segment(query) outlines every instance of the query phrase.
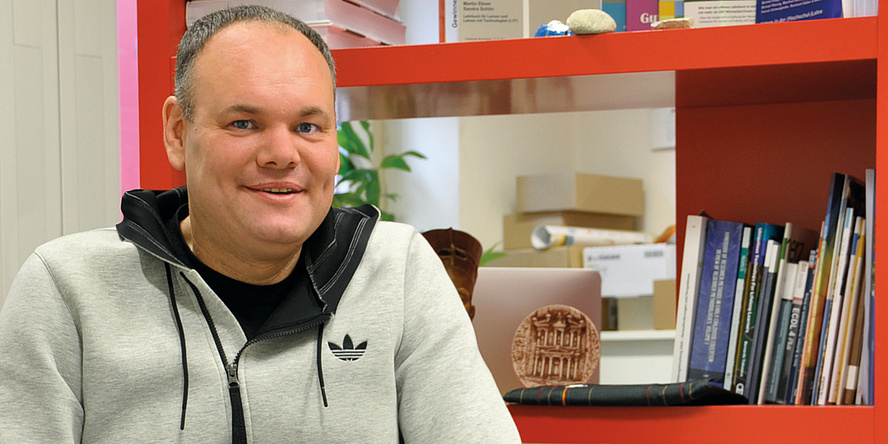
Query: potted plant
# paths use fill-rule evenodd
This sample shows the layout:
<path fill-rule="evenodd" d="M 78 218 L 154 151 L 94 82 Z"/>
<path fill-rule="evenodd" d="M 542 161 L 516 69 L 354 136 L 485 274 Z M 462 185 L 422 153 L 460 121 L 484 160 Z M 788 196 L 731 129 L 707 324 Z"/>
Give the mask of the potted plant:
<path fill-rule="evenodd" d="M 373 155 L 375 147 L 373 134 L 370 130 L 370 122 L 366 121 L 341 122 L 338 136 L 341 163 L 339 173 L 340 178 L 337 184 L 337 191 L 334 195 L 333 205 L 337 207 L 354 207 L 369 203 L 380 209 L 382 220 L 394 221 L 394 215 L 384 210 L 380 202 L 384 199 L 396 201 L 399 196 L 397 193 L 383 192 L 380 175 L 383 170 L 394 169 L 410 173 L 411 169 L 407 162 L 408 157 L 426 158 L 423 154 L 413 151 L 387 155 L 377 162 Z"/>
<path fill-rule="evenodd" d="M 384 210 L 380 202 L 384 199 L 395 201 L 400 196 L 396 193 L 383 192 L 380 175 L 383 170 L 392 169 L 408 172 L 412 171 L 407 161 L 408 157 L 427 159 L 424 155 L 416 151 L 408 151 L 397 154 L 387 155 L 377 162 L 373 155 L 375 147 L 373 134 L 368 121 L 357 121 L 353 122 L 343 122 L 339 125 L 338 138 L 340 149 L 340 170 L 333 201 L 334 207 L 354 207 L 369 203 L 380 209 L 382 220 L 393 221 L 395 215 Z M 484 251 L 478 265 L 483 265 L 492 260 L 504 256 L 506 253 L 494 251 L 498 243 Z"/>

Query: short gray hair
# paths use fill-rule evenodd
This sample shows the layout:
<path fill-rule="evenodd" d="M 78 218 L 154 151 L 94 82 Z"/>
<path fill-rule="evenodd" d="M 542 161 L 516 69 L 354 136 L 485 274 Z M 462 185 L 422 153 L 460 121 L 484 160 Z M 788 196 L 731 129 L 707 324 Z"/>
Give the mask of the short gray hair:
<path fill-rule="evenodd" d="M 332 78 L 334 91 L 336 86 L 336 76 L 334 60 L 326 43 L 318 33 L 302 21 L 284 13 L 268 7 L 253 5 L 245 5 L 216 11 L 197 20 L 185 32 L 178 46 L 175 79 L 175 94 L 186 120 L 192 121 L 194 108 L 193 94 L 194 86 L 194 64 L 198 55 L 211 37 L 224 28 L 232 24 L 246 22 L 257 22 L 275 24 L 295 29 L 311 41 L 320 52 L 328 65 Z"/>

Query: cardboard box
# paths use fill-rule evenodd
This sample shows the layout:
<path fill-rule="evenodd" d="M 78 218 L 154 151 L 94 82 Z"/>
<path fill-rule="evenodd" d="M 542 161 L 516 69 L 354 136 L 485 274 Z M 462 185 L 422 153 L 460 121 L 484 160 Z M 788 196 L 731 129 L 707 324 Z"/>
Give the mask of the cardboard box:
<path fill-rule="evenodd" d="M 531 267 L 554 268 L 583 268 L 583 246 L 565 246 L 543 250 L 529 249 L 511 250 L 505 251 L 506 256 L 490 261 L 487 265 L 495 267 Z"/>
<path fill-rule="evenodd" d="M 574 211 L 556 211 L 554 212 L 524 213 L 511 214 L 503 216 L 503 248 L 507 250 L 533 248 L 531 241 L 531 234 L 538 225 L 548 225 L 627 230 L 636 230 L 636 218 L 632 216 L 615 215 Z"/>
<path fill-rule="evenodd" d="M 675 279 L 676 273 L 676 250 L 674 244 L 656 243 L 658 244 L 644 244 L 597 247 L 585 247 L 583 255 L 584 267 L 595 269 L 602 275 L 602 297 L 623 297 L 652 296 L 654 292 L 654 280 Z"/>
<path fill-rule="evenodd" d="M 667 280 L 654 280 L 654 292 L 652 300 L 653 308 L 653 327 L 657 330 L 674 330 L 676 323 L 676 279 L 671 279 Z"/>
<path fill-rule="evenodd" d="M 516 208 L 519 213 L 572 210 L 615 215 L 642 216 L 644 212 L 643 180 L 637 179 L 578 173 L 553 173 L 549 174 L 518 176 L 517 181 L 517 195 Z"/>
<path fill-rule="evenodd" d="M 616 321 L 614 326 L 616 330 L 675 330 L 676 298 L 676 279 L 654 280 L 654 292 L 652 296 L 612 298 L 603 298 L 603 300 L 610 300 L 616 302 Z"/>
<path fill-rule="evenodd" d="M 640 297 L 632 297 L 618 298 L 614 299 L 617 304 L 617 330 L 621 331 L 634 330 L 652 330 L 654 316 L 651 296 L 642 296 Z"/>

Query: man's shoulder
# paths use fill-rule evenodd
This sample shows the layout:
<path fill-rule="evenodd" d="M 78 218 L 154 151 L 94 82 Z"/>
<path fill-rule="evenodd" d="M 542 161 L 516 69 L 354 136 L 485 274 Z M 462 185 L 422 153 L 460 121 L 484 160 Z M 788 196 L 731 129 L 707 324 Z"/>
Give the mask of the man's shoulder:
<path fill-rule="evenodd" d="M 417 232 L 413 226 L 404 223 L 387 221 L 378 221 L 373 232 L 373 237 L 384 242 L 392 242 L 398 240 L 405 242 L 409 242 Z"/>
<path fill-rule="evenodd" d="M 65 235 L 46 242 L 35 249 L 35 253 L 42 257 L 66 257 L 70 256 L 83 257 L 94 255 L 107 255 L 115 250 L 130 250 L 134 247 L 127 242 L 123 241 L 113 226 Z"/>

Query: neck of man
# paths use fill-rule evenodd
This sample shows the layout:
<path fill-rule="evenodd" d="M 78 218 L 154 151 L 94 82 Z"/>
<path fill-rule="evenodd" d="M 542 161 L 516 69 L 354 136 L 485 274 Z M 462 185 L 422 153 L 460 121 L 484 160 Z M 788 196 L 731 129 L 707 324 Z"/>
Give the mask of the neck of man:
<path fill-rule="evenodd" d="M 203 264 L 224 275 L 242 282 L 255 285 L 271 285 L 282 281 L 290 275 L 297 263 L 301 253 L 301 248 L 277 255 L 271 255 L 261 258 L 252 256 L 248 253 L 236 252 L 220 247 L 221 243 L 204 241 L 199 230 L 194 229 L 190 215 L 180 222 L 180 229 L 187 245 L 191 251 Z"/>

